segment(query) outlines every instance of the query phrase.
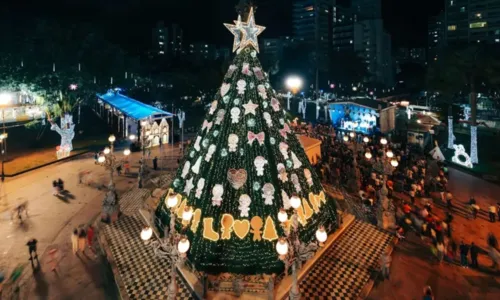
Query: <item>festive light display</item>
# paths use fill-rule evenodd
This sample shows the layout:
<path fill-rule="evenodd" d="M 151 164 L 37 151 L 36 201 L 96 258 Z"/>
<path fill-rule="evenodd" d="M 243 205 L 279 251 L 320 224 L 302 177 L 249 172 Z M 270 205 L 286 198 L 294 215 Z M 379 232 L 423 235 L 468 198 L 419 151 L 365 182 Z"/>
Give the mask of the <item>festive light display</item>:
<path fill-rule="evenodd" d="M 473 168 L 473 163 L 472 165 L 471 159 L 468 154 L 467 154 L 463 145 L 455 145 L 453 146 L 455 150 L 454 155 L 452 158 L 452 162 L 463 166 L 469 168 Z M 459 158 L 463 156 L 463 159 Z"/>
<path fill-rule="evenodd" d="M 238 53 L 229 68 L 220 89 L 216 94 L 207 113 L 206 118 L 182 161 L 168 193 L 160 201 L 156 213 L 162 224 L 170 224 L 170 212 L 167 205 L 174 192 L 181 197 L 175 207 L 177 228 L 183 229 L 182 217 L 186 207 L 192 208 L 191 227 L 183 232 L 190 243 L 187 258 L 196 270 L 213 274 L 228 273 L 243 274 L 280 274 L 284 269 L 283 262 L 279 260 L 275 245 L 278 239 L 285 235 L 286 226 L 280 226 L 296 209 L 300 228 L 300 241 L 305 244 L 316 241 L 316 231 L 322 224 L 328 232 L 337 227 L 335 201 L 327 201 L 319 179 L 311 165 L 305 152 L 286 120 L 285 112 L 281 106 L 267 76 L 263 74 L 255 46 L 251 42 L 258 33 L 249 29 L 242 37 L 246 45 L 240 44 Z M 249 20 L 241 27 L 256 28 L 252 11 Z M 206 159 L 209 150 L 211 159 Z"/>

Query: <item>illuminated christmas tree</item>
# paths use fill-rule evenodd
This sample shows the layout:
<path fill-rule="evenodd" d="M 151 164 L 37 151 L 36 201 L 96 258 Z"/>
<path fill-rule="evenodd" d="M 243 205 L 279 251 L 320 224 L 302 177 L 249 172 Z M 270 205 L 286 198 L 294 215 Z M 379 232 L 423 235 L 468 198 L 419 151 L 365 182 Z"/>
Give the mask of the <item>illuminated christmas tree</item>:
<path fill-rule="evenodd" d="M 285 228 L 290 228 L 290 220 L 282 223 L 278 220 L 278 213 L 286 211 L 289 220 L 294 213 L 292 203 L 300 202 L 296 214 L 301 244 L 306 246 L 315 241 L 315 232 L 323 225 L 329 233 L 336 228 L 336 209 L 335 202 L 326 198 L 321 184 L 310 163 L 304 150 L 286 120 L 285 113 L 257 57 L 259 51 L 257 37 L 265 28 L 255 24 L 253 10 L 249 11 L 247 22 L 242 22 L 240 17 L 234 24 L 224 24 L 235 36 L 233 51 L 238 51 L 225 76 L 221 87 L 215 96 L 201 128 L 182 161 L 168 193 L 162 198 L 156 211 L 160 230 L 168 229 L 171 211 L 167 205 L 170 199 L 178 204 L 172 209 L 176 215 L 176 230 L 186 236 L 191 245 L 187 257 L 196 270 L 214 274 L 226 272 L 237 274 L 262 274 L 281 273 L 285 267 L 276 250 L 277 240 L 285 235 Z M 183 221 L 182 216 L 185 211 L 193 214 L 189 222 Z"/>

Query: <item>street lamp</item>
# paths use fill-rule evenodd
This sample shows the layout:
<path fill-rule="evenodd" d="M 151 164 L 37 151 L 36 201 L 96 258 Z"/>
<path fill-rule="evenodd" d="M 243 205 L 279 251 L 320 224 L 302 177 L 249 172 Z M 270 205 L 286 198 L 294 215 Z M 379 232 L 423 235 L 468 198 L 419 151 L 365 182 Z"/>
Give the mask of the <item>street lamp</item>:
<path fill-rule="evenodd" d="M 396 159 L 392 159 L 390 163 L 391 163 L 391 165 L 395 168 L 399 165 L 398 161 Z"/>
<path fill-rule="evenodd" d="M 369 161 L 372 157 L 372 156 L 371 152 L 367 151 L 365 154 L 365 156 Z"/>
<path fill-rule="evenodd" d="M 316 234 L 315 234 L 320 246 L 323 247 L 324 245 L 324 243 L 327 239 L 327 234 L 325 229 L 324 226 L 321 225 L 316 232 Z"/>
<path fill-rule="evenodd" d="M 364 144 L 365 143 L 368 143 L 369 142 L 369 138 L 365 136 L 363 139 Z"/>
<path fill-rule="evenodd" d="M 381 138 L 380 141 L 381 144 L 385 146 L 387 143 L 387 139 L 385 138 Z"/>
<path fill-rule="evenodd" d="M 386 153 L 386 156 L 389 158 L 393 158 L 394 156 L 393 152 L 390 150 L 389 149 Z"/>
<path fill-rule="evenodd" d="M 2 168 L 1 181 L 3 182 L 5 178 L 4 167 L 5 160 L 5 156 L 7 151 L 7 138 L 6 129 L 5 110 L 6 106 L 11 102 L 12 98 L 12 94 L 8 93 L 1 93 L 0 96 L 0 105 L 2 109 L 2 114 L 3 132 L 0 140 L 2 148 L 1 150 L 2 154 Z"/>
<path fill-rule="evenodd" d="M 290 90 L 287 95 L 287 110 L 290 110 L 290 100 L 293 94 L 297 93 L 300 88 L 301 88 L 303 83 L 301 78 L 300 78 L 296 76 L 289 76 L 286 81 L 286 85 L 289 89 Z"/>
<path fill-rule="evenodd" d="M 343 138 L 344 141 L 347 142 L 349 141 L 349 137 L 346 135 L 344 135 Z"/>

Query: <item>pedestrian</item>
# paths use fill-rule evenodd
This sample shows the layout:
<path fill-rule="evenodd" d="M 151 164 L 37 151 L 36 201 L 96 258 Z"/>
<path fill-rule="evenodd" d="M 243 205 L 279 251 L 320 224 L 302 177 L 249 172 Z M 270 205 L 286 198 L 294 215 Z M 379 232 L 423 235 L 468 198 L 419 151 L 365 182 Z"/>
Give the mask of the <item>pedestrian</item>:
<path fill-rule="evenodd" d="M 479 252 L 479 248 L 474 244 L 476 243 L 472 242 L 470 248 L 471 266 L 474 268 L 478 268 L 478 263 L 477 259 Z"/>
<path fill-rule="evenodd" d="M 451 193 L 448 190 L 446 193 L 446 201 L 448 210 L 451 211 L 452 209 L 452 201 L 453 197 Z"/>
<path fill-rule="evenodd" d="M 58 195 L 59 191 L 58 185 L 56 180 L 55 179 L 52 183 L 53 187 L 53 194 L 54 196 Z"/>
<path fill-rule="evenodd" d="M 473 219 L 477 219 L 477 215 L 480 208 L 477 204 L 472 204 L 471 207 L 471 211 L 472 217 Z"/>
<path fill-rule="evenodd" d="M 437 249 L 437 257 L 440 264 L 443 261 L 445 248 L 444 247 L 443 243 L 439 242 L 438 242 L 436 247 Z"/>
<path fill-rule="evenodd" d="M 476 201 L 474 197 L 472 195 L 469 200 L 469 205 L 473 205 L 476 204 Z"/>
<path fill-rule="evenodd" d="M 152 161 L 153 163 L 153 169 L 156 171 L 158 167 L 158 158 L 156 155 Z"/>
<path fill-rule="evenodd" d="M 78 235 L 78 250 L 84 253 L 86 246 L 87 239 L 86 232 L 84 228 L 81 228 Z"/>
<path fill-rule="evenodd" d="M 99 153 L 97 150 L 94 155 L 95 163 L 96 164 L 98 164 Z"/>
<path fill-rule="evenodd" d="M 430 286 L 426 286 L 424 289 L 424 294 L 422 299 L 425 300 L 434 300 L 434 298 L 431 287 Z"/>
<path fill-rule="evenodd" d="M 495 205 L 491 205 L 489 208 L 489 216 L 490 222 L 494 223 L 496 218 L 497 210 Z"/>
<path fill-rule="evenodd" d="M 30 257 L 29 261 L 30 259 L 31 261 L 34 259 L 38 260 L 37 249 L 37 243 L 38 241 L 34 238 L 33 238 L 29 240 L 26 245 L 28 246 Z M 34 253 L 34 257 L 33 255 Z"/>
<path fill-rule="evenodd" d="M 93 252 L 93 245 L 94 233 L 94 229 L 92 225 L 89 225 L 87 229 L 87 238 L 88 246 Z"/>
<path fill-rule="evenodd" d="M 462 267 L 467 268 L 468 268 L 468 261 L 467 257 L 469 250 L 469 248 L 462 240 L 459 247 L 460 252 L 461 264 Z"/>
<path fill-rule="evenodd" d="M 72 248 L 73 254 L 76 254 L 78 250 L 78 231 L 75 227 L 71 236 Z"/>
<path fill-rule="evenodd" d="M 389 279 L 390 266 L 392 261 L 392 258 L 391 258 L 389 249 L 387 249 L 382 255 L 380 260 L 381 266 L 381 270 L 383 278 L 384 279 Z"/>
<path fill-rule="evenodd" d="M 64 191 L 64 181 L 63 183 L 62 179 L 59 178 L 57 182 L 58 187 L 61 192 Z"/>

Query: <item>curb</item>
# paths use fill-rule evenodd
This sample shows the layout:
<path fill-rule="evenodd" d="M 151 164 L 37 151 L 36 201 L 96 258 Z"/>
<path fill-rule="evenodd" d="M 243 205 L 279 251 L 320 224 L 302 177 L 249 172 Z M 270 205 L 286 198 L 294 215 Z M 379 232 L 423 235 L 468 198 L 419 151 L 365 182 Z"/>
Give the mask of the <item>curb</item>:
<path fill-rule="evenodd" d="M 455 170 L 471 175 L 477 178 L 496 185 L 500 186 L 500 179 L 495 180 L 491 180 L 484 177 L 484 176 L 488 176 L 490 175 L 485 175 L 477 172 L 471 171 L 472 170 L 460 166 L 452 162 L 446 161 L 448 163 L 447 166 Z"/>

